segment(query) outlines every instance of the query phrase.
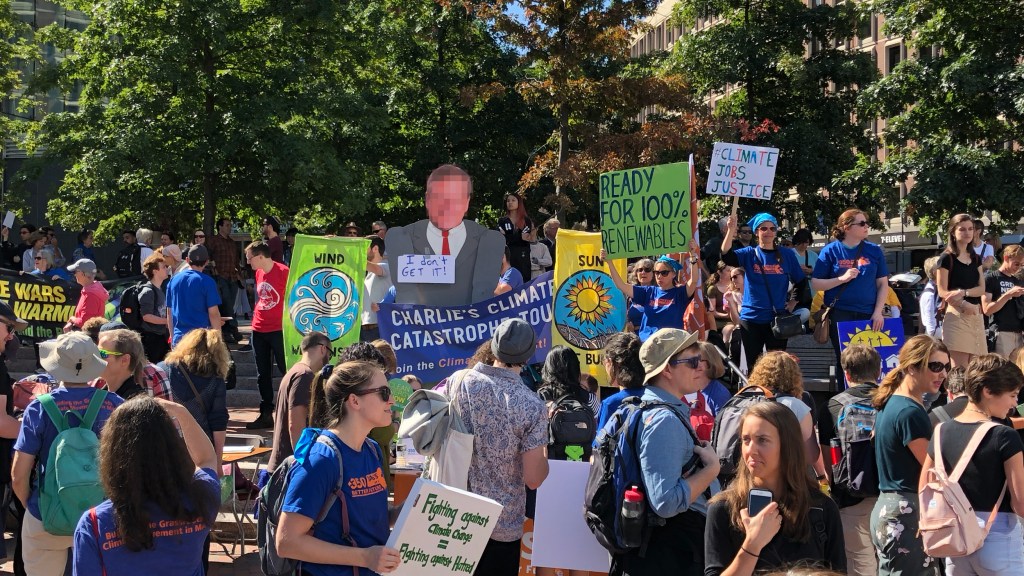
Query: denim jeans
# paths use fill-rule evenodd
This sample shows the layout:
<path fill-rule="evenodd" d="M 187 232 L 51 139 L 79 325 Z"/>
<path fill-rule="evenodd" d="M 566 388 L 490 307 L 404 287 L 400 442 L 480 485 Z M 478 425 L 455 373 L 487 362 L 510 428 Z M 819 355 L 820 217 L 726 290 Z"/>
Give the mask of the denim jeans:
<path fill-rule="evenodd" d="M 946 576 L 995 576 L 1013 574 L 1024 574 L 1024 532 L 1016 514 L 999 512 L 981 549 L 965 557 L 946 559 Z M 975 512 L 980 523 L 987 521 L 990 512 Z"/>
<path fill-rule="evenodd" d="M 214 276 L 215 280 L 221 300 L 220 309 L 221 316 L 230 319 L 225 321 L 224 326 L 226 333 L 234 333 L 238 331 L 238 325 L 237 321 L 234 317 L 234 304 L 237 297 L 237 293 L 239 289 L 238 282 L 226 279 L 219 276 Z"/>
<path fill-rule="evenodd" d="M 251 337 L 256 362 L 258 386 L 261 397 L 260 412 L 269 414 L 273 413 L 275 405 L 272 378 L 273 363 L 275 362 L 282 376 L 286 373 L 284 354 L 283 331 L 265 332 L 254 332 Z"/>

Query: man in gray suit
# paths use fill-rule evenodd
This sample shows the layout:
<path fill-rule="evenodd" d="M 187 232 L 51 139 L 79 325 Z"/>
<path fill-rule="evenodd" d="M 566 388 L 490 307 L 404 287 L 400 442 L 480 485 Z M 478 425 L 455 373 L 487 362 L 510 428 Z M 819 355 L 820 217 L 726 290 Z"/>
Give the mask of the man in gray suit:
<path fill-rule="evenodd" d="M 495 230 L 489 230 L 465 218 L 472 192 L 472 178 L 464 171 L 451 163 L 436 168 L 427 179 L 425 199 L 428 218 L 407 226 L 388 229 L 387 254 L 392 281 L 396 289 L 396 303 L 427 304 L 434 306 L 455 306 L 472 304 L 492 297 L 497 284 L 505 242 L 503 235 Z M 408 283 L 399 280 L 400 257 L 404 255 L 449 255 L 455 258 L 455 283 L 451 284 Z"/>

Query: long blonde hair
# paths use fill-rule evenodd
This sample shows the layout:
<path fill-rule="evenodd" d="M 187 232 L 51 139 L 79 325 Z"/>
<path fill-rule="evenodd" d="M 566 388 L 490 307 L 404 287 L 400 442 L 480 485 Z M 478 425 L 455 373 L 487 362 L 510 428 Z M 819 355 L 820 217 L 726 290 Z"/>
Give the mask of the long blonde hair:
<path fill-rule="evenodd" d="M 760 418 L 773 426 L 779 434 L 780 452 L 779 468 L 781 493 L 774 495 L 774 499 L 779 505 L 779 510 L 784 520 L 782 530 L 784 537 L 805 542 L 811 535 L 808 518 L 812 495 L 820 489 L 807 473 L 808 465 L 800 425 L 794 413 L 784 405 L 774 402 L 762 402 L 749 406 L 743 413 L 739 426 L 741 434 L 746 419 L 752 416 Z M 755 487 L 753 475 L 744 463 L 740 463 L 735 480 L 725 490 L 714 497 L 712 501 L 724 501 L 728 504 L 731 522 L 734 528 L 740 531 L 744 531 L 740 511 L 747 506 L 749 491 Z"/>
<path fill-rule="evenodd" d="M 185 334 L 175 347 L 167 355 L 164 361 L 168 364 L 174 364 L 192 374 L 205 377 L 217 376 L 223 379 L 227 377 L 230 365 L 230 355 L 219 330 L 197 328 Z"/>
<path fill-rule="evenodd" d="M 886 375 L 875 392 L 872 401 L 875 408 L 881 410 L 899 387 L 905 376 L 909 375 L 909 368 L 915 367 L 920 370 L 926 368 L 932 354 L 937 351 L 948 354 L 948 350 L 944 343 L 934 337 L 924 334 L 920 334 L 909 339 L 900 350 L 898 358 L 898 366 Z"/>

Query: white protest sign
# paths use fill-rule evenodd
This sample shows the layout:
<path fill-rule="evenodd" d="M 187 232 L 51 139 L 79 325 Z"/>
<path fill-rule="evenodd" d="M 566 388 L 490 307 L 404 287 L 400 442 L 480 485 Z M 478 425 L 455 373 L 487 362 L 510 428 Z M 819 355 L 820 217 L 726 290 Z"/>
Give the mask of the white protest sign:
<path fill-rule="evenodd" d="M 399 550 L 401 561 L 397 569 L 391 573 L 396 576 L 472 574 L 476 567 L 503 508 L 498 502 L 469 492 L 448 487 L 421 477 L 416 480 L 387 542 L 388 547 Z"/>
<path fill-rule="evenodd" d="M 398 260 L 399 268 L 396 276 L 399 283 L 455 284 L 455 258 L 451 256 L 439 255 L 401 255 Z"/>
<path fill-rule="evenodd" d="M 9 229 L 13 226 L 15 218 L 15 214 L 11 211 L 7 211 L 5 216 L 2 222 L 2 226 Z"/>
<path fill-rule="evenodd" d="M 532 566 L 558 568 L 565 570 L 584 570 L 596 572 L 608 572 L 610 565 L 608 551 L 600 545 L 586 524 L 582 512 L 586 485 L 591 465 L 585 462 L 549 461 L 549 474 L 537 491 L 536 512 L 533 537 Z"/>
<path fill-rule="evenodd" d="M 715 143 L 711 159 L 706 191 L 710 195 L 719 195 L 766 200 L 770 200 L 773 188 L 775 172 L 779 157 L 779 150 L 775 148 L 758 147 L 727 143 Z"/>

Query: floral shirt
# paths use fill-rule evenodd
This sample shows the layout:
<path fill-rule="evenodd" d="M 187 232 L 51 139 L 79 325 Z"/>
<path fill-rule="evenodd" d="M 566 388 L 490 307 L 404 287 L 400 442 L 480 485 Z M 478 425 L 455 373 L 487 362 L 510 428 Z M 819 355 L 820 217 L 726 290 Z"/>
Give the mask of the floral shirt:
<path fill-rule="evenodd" d="M 458 409 L 469 431 L 474 434 L 474 451 L 469 471 L 469 491 L 495 500 L 504 506 L 491 538 L 498 541 L 509 542 L 522 538 L 526 504 L 526 497 L 521 454 L 548 444 L 548 422 L 545 405 L 538 395 L 527 388 L 517 372 L 478 363 L 453 391 L 450 378 L 448 394 L 455 394 Z"/>

